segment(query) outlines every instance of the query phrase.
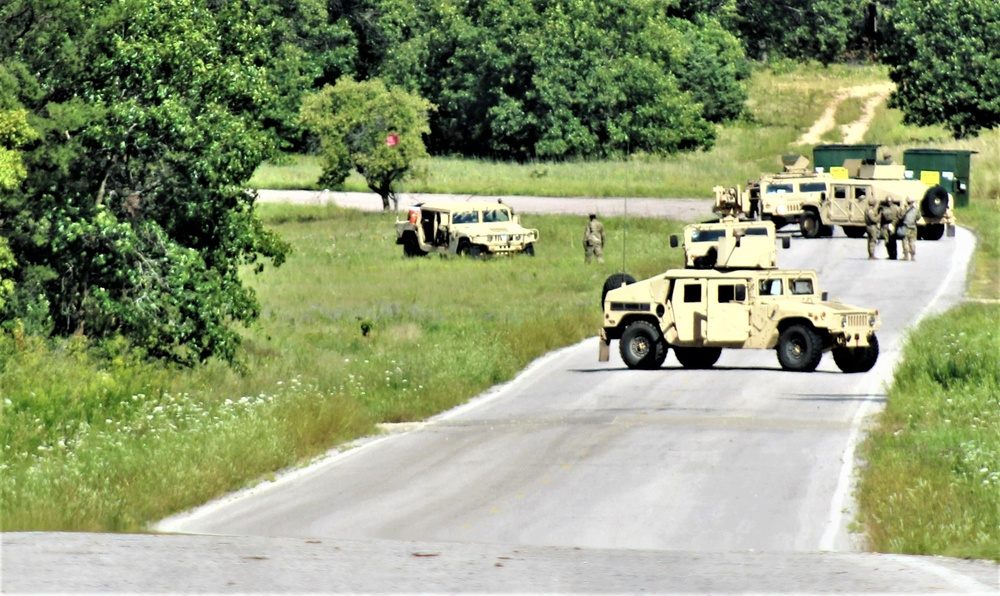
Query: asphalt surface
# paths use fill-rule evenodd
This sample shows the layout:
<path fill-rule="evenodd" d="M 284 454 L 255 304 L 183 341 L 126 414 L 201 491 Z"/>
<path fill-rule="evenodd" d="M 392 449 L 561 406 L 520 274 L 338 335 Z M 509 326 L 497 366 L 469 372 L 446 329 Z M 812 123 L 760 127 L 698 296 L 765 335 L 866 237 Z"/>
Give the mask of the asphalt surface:
<path fill-rule="evenodd" d="M 855 449 L 872 414 L 880 409 L 907 327 L 962 300 L 974 237 L 961 228 L 957 237 L 918 244 L 918 262 L 868 261 L 863 241 L 841 237 L 793 241 L 792 248 L 778 252 L 781 267 L 818 269 L 822 288 L 846 302 L 879 308 L 883 318 L 880 361 L 869 374 L 843 375 L 826 354 L 816 373 L 782 372 L 773 351 L 726 351 L 712 371 L 685 370 L 671 354 L 661 371 L 632 371 L 623 366 L 614 343 L 610 363 L 597 362 L 597 338 L 550 353 L 529 366 L 518 378 L 424 423 L 394 426 L 274 480 L 158 523 L 161 535 L 7 534 L 2 536 L 3 592 L 364 592 L 411 592 L 952 593 L 1000 593 L 1000 570 L 991 562 L 864 553 L 863 537 L 851 533 Z M 671 201 L 643 206 L 646 215 L 698 219 L 707 214 L 707 202 Z M 553 198 L 552 211 L 586 214 L 596 204 Z M 544 212 L 545 199 L 504 199 L 523 212 Z M 293 196 L 298 202 L 349 201 L 335 193 Z M 597 205 L 600 213 L 611 215 L 614 201 Z M 638 200 L 628 200 L 628 213 L 640 213 Z"/>

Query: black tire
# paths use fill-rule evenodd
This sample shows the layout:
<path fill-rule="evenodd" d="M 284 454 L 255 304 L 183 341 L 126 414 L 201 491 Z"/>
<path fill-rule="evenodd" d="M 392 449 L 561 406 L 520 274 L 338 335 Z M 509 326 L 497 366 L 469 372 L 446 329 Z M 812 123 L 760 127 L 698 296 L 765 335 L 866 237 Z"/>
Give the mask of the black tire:
<path fill-rule="evenodd" d="M 918 239 L 935 241 L 940 239 L 944 236 L 945 230 L 945 224 L 930 224 L 924 226 L 918 227 Z"/>
<path fill-rule="evenodd" d="M 470 245 L 467 241 L 463 241 L 459 243 L 455 253 L 459 256 L 469 256 L 470 252 Z"/>
<path fill-rule="evenodd" d="M 872 334 L 869 339 L 869 346 L 862 348 L 836 348 L 831 351 L 836 364 L 841 371 L 845 373 L 856 373 L 869 371 L 876 363 L 879 353 L 879 344 L 876 336 Z"/>
<path fill-rule="evenodd" d="M 404 239 L 403 248 L 404 256 L 409 258 L 426 256 L 427 253 L 422 250 L 419 246 L 419 242 L 414 234 L 408 234 Z"/>
<path fill-rule="evenodd" d="M 530 243 L 525 246 L 523 253 L 529 256 L 534 257 L 535 255 L 535 251 L 533 243 Z"/>
<path fill-rule="evenodd" d="M 706 369 L 712 367 L 718 360 L 722 352 L 721 348 L 689 348 L 674 346 L 674 353 L 681 365 L 686 368 L 697 369 Z"/>
<path fill-rule="evenodd" d="M 647 321 L 642 320 L 631 323 L 627 326 L 619 341 L 619 350 L 622 359 L 629 368 L 648 370 L 660 368 L 666 359 L 668 348 L 656 326 Z"/>
<path fill-rule="evenodd" d="M 820 236 L 822 227 L 818 215 L 812 211 L 804 211 L 800 219 L 800 229 L 801 235 L 805 238 L 816 238 Z"/>
<path fill-rule="evenodd" d="M 806 324 L 792 324 L 780 334 L 777 350 L 778 359 L 783 369 L 800 372 L 810 372 L 815 370 L 821 360 L 823 347 L 821 335 L 812 327 Z"/>
<path fill-rule="evenodd" d="M 925 217 L 941 218 L 946 214 L 948 206 L 948 192 L 943 186 L 935 185 L 926 191 L 921 203 L 922 212 Z"/>
<path fill-rule="evenodd" d="M 636 280 L 630 275 L 626 273 L 615 273 L 608 277 L 603 286 L 601 298 L 601 308 L 603 309 L 607 293 L 612 289 L 616 289 L 624 285 L 629 285 L 635 283 Z"/>
<path fill-rule="evenodd" d="M 469 250 L 468 254 L 470 258 L 474 259 L 478 259 L 482 254 L 482 247 L 478 245 L 469 245 Z"/>
<path fill-rule="evenodd" d="M 847 237 L 856 239 L 865 237 L 866 233 L 865 227 L 859 226 L 843 226 L 843 231 Z"/>

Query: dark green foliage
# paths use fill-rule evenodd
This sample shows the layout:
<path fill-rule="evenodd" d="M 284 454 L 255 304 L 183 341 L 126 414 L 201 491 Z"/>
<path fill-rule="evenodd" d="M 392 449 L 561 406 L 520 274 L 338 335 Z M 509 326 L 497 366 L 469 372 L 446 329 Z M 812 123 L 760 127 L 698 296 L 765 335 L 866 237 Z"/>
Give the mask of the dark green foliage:
<path fill-rule="evenodd" d="M 868 46 L 866 18 L 870 0 L 736 0 L 738 26 L 747 55 L 755 59 L 766 59 L 776 57 L 796 59 L 816 60 L 825 64 L 845 60 L 849 54 L 864 50 Z"/>
<path fill-rule="evenodd" d="M 250 3 L 238 1 L 219 3 L 202 0 L 126 1 L 110 4 L 97 0 L 20 0 L 0 14 L 0 37 L 15 41 L 0 50 L 0 63 L 17 78 L 21 101 L 42 139 L 24 150 L 28 176 L 18 188 L 0 193 L 0 232 L 8 238 L 19 266 L 14 280 L 20 282 L 5 317 L 24 319 L 37 329 L 49 326 L 58 334 L 82 333 L 97 338 L 121 333 L 150 354 L 189 363 L 215 356 L 231 360 L 238 337 L 230 324 L 252 322 L 259 310 L 253 291 L 242 284 L 237 268 L 264 257 L 280 265 L 287 246 L 264 229 L 252 210 L 254 198 L 240 187 L 273 147 L 259 124 L 276 105 L 262 65 L 269 61 L 260 26 L 244 18 Z M 47 323 L 37 309 L 48 306 Z"/>
<path fill-rule="evenodd" d="M 942 124 L 956 137 L 964 137 L 1000 125 L 1000 4 L 992 0 L 898 0 L 888 15 L 886 41 L 880 60 L 889 66 L 889 77 L 898 85 L 889 105 L 903 110 L 905 123 L 923 125 Z"/>
<path fill-rule="evenodd" d="M 549 2 L 514 0 L 460 2 L 456 1 L 400 0 L 383 3 L 385 28 L 396 32 L 398 42 L 382 64 L 381 73 L 386 79 L 415 90 L 439 107 L 431 122 L 430 151 L 518 159 L 611 156 L 640 152 L 663 154 L 681 150 L 711 147 L 715 137 L 711 122 L 739 116 L 746 96 L 742 81 L 749 75 L 734 37 L 724 30 L 713 15 L 695 15 L 687 4 L 660 0 L 564 0 Z"/>

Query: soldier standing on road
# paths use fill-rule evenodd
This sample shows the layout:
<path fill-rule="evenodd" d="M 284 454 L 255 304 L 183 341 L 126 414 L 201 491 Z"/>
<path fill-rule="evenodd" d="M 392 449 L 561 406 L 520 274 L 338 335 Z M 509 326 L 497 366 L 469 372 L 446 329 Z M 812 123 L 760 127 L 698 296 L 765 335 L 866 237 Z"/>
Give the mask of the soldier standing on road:
<path fill-rule="evenodd" d="M 900 225 L 905 228 L 905 235 L 902 241 L 903 255 L 903 260 L 915 261 L 915 253 L 917 234 L 917 223 L 918 215 L 915 203 L 917 203 L 912 196 L 907 198 L 907 208 L 902 217 Z"/>
<path fill-rule="evenodd" d="M 597 218 L 596 213 L 590 213 L 589 217 L 589 221 L 585 229 L 584 237 L 585 259 L 585 263 L 590 264 L 592 257 L 596 257 L 598 263 L 603 263 L 604 226 Z"/>
<path fill-rule="evenodd" d="M 896 227 L 899 225 L 902 213 L 897 203 L 899 199 L 890 197 L 881 211 L 881 223 L 882 237 L 886 246 L 888 257 L 891 260 L 896 260 L 898 247 L 897 244 Z"/>
<path fill-rule="evenodd" d="M 880 235 L 880 211 L 876 198 L 873 196 L 868 199 L 868 207 L 865 213 L 866 232 L 867 236 L 868 256 L 869 259 L 876 259 L 875 252 Z"/>

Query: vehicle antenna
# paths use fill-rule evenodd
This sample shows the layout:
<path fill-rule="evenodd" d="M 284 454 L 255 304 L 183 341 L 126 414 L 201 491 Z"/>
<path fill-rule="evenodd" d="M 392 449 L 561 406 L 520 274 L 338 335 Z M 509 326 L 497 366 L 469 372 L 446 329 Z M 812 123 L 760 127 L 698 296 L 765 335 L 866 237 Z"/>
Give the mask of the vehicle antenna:
<path fill-rule="evenodd" d="M 622 264 L 621 271 L 624 272 L 626 271 L 626 261 L 625 263 L 626 252 L 625 248 L 627 233 L 627 197 L 624 197 L 623 202 L 624 202 L 623 215 L 623 229 L 622 252 Z"/>

